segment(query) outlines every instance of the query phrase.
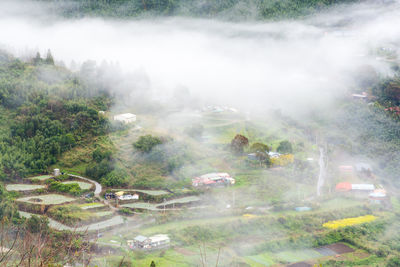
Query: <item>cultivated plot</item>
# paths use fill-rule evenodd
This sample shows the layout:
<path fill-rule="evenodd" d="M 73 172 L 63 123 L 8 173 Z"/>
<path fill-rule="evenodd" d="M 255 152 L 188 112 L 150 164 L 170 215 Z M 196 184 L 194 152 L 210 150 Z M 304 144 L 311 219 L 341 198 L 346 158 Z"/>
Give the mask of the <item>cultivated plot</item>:
<path fill-rule="evenodd" d="M 49 175 L 41 175 L 39 176 L 29 177 L 25 179 L 36 180 L 44 181 L 48 179 L 53 178 L 53 176 Z"/>
<path fill-rule="evenodd" d="M 46 195 L 41 195 L 24 197 L 22 198 L 16 199 L 16 201 L 29 203 L 34 204 L 54 205 L 56 205 L 75 201 L 77 199 L 57 194 L 48 194 Z"/>
<path fill-rule="evenodd" d="M 9 191 L 31 191 L 33 190 L 45 188 L 45 185 L 41 185 L 27 184 L 10 184 L 6 185 L 6 190 Z"/>

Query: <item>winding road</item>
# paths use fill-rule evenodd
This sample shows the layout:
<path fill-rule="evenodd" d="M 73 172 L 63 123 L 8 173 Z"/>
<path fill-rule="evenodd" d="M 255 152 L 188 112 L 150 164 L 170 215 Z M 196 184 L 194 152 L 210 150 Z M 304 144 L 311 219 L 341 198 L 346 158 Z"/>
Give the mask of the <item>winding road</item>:
<path fill-rule="evenodd" d="M 104 203 L 106 205 L 114 212 L 119 210 L 119 209 L 110 204 L 109 201 L 106 200 L 100 196 L 100 194 L 102 191 L 102 185 L 96 181 L 93 180 L 88 178 L 77 175 L 72 174 L 68 174 L 69 176 L 85 180 L 92 183 L 96 185 L 95 186 L 94 196 Z"/>
<path fill-rule="evenodd" d="M 102 188 L 101 184 L 96 181 L 93 180 L 88 178 L 77 175 L 72 174 L 68 174 L 69 176 L 85 180 L 96 185 L 95 186 L 94 196 L 97 197 L 101 198 L 100 196 L 101 190 L 102 192 Z"/>

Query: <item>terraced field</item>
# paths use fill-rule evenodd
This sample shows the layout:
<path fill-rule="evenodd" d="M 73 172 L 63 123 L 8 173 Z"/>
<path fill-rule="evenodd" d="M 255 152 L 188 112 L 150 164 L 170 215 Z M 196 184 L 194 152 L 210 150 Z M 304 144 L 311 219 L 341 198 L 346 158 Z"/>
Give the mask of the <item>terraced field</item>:
<path fill-rule="evenodd" d="M 101 230 L 107 228 L 112 227 L 123 224 L 124 220 L 122 216 L 117 215 L 109 219 L 91 224 L 75 228 L 65 225 L 50 218 L 49 219 L 49 224 L 51 228 L 62 231 L 65 230 L 81 232 Z M 20 211 L 19 212 L 22 217 L 29 218 L 33 215 L 36 215 L 31 213 Z M 38 215 L 36 216 L 40 216 L 42 215 Z"/>
<path fill-rule="evenodd" d="M 46 194 L 48 195 L 44 195 L 30 196 L 16 199 L 16 201 L 23 202 L 25 202 L 33 204 L 38 204 L 53 205 L 64 204 L 62 203 L 72 202 L 76 200 L 75 198 L 68 197 L 63 195 L 55 194 Z"/>
<path fill-rule="evenodd" d="M 112 189 L 112 191 L 119 191 L 134 192 L 138 192 L 154 196 L 165 195 L 165 194 L 169 194 L 169 192 L 162 190 L 150 190 L 132 189 Z"/>
<path fill-rule="evenodd" d="M 156 204 L 150 203 L 138 202 L 125 204 L 121 205 L 123 207 L 141 209 L 149 210 L 154 211 L 159 211 L 163 210 L 164 206 L 175 204 L 187 204 L 192 202 L 196 202 L 200 200 L 200 198 L 196 196 L 188 196 L 190 197 L 185 197 L 171 200 L 163 203 L 154 203 Z M 169 210 L 167 207 L 165 210 Z"/>
<path fill-rule="evenodd" d="M 9 191 L 31 191 L 33 190 L 45 188 L 45 185 L 41 185 L 27 184 L 10 184 L 6 185 L 6 190 Z"/>
<path fill-rule="evenodd" d="M 51 175 L 41 175 L 39 176 L 29 177 L 25 179 L 36 180 L 44 181 L 48 179 L 53 178 L 53 176 Z"/>

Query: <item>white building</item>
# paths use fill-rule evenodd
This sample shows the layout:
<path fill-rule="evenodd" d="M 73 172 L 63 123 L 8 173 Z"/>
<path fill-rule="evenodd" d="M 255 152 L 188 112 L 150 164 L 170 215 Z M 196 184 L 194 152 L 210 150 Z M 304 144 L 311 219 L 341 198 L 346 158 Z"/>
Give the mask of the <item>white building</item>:
<path fill-rule="evenodd" d="M 168 235 L 164 234 L 159 234 L 149 237 L 143 236 L 141 235 L 137 236 L 132 240 L 127 240 L 127 245 L 132 249 L 144 249 L 148 250 L 161 248 L 168 247 L 170 244 L 170 239 Z"/>
<path fill-rule="evenodd" d="M 131 113 L 125 113 L 123 114 L 119 114 L 114 116 L 114 120 L 116 121 L 120 121 L 126 124 L 131 123 L 136 121 L 136 115 Z"/>
<path fill-rule="evenodd" d="M 139 195 L 137 194 L 132 194 L 134 195 L 127 194 L 129 195 L 124 195 L 118 196 L 118 199 L 121 200 L 137 200 L 139 199 Z"/>
<path fill-rule="evenodd" d="M 350 186 L 352 186 L 351 188 L 352 190 L 365 191 L 373 191 L 375 190 L 375 186 L 372 184 L 353 184 Z"/>

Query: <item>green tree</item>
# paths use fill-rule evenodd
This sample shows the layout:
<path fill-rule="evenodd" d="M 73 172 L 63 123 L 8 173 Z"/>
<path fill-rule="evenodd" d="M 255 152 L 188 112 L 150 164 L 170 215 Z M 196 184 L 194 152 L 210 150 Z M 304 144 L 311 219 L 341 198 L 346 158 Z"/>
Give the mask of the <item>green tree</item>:
<path fill-rule="evenodd" d="M 133 147 L 138 150 L 145 153 L 149 152 L 156 146 L 162 144 L 162 140 L 158 137 L 157 137 L 150 135 L 146 135 L 144 136 L 140 136 L 138 141 L 134 143 L 133 142 Z"/>
<path fill-rule="evenodd" d="M 255 143 L 250 146 L 250 152 L 254 153 L 259 152 L 263 152 L 265 153 L 270 151 L 270 149 L 266 144 L 260 143 Z"/>
<path fill-rule="evenodd" d="M 39 52 L 37 52 L 35 58 L 33 59 L 33 63 L 36 65 L 40 64 L 42 61 L 42 60 L 41 56 Z"/>
<path fill-rule="evenodd" d="M 47 52 L 46 59 L 45 58 L 45 63 L 50 65 L 54 65 L 54 59 L 51 53 L 50 48 Z"/>
<path fill-rule="evenodd" d="M 150 265 L 150 267 L 156 267 L 156 265 L 154 261 L 152 261 Z"/>
<path fill-rule="evenodd" d="M 289 141 L 285 140 L 283 141 L 281 141 L 277 149 L 278 152 L 281 153 L 285 154 L 292 153 L 293 151 L 292 145 Z"/>
<path fill-rule="evenodd" d="M 118 169 L 112 171 L 108 174 L 101 180 L 101 183 L 107 186 L 111 187 L 118 186 L 122 186 L 126 185 L 127 181 L 127 174 L 124 170 Z"/>
<path fill-rule="evenodd" d="M 42 217 L 44 216 L 39 217 L 39 216 L 34 215 L 27 219 L 26 224 L 27 230 L 32 233 L 47 232 L 49 229 L 48 221 L 49 223 L 49 221 L 47 217 Z"/>

